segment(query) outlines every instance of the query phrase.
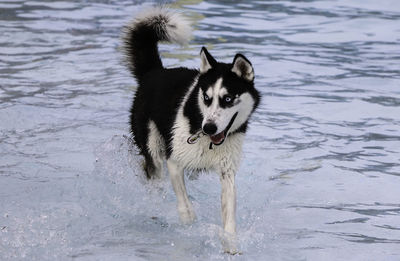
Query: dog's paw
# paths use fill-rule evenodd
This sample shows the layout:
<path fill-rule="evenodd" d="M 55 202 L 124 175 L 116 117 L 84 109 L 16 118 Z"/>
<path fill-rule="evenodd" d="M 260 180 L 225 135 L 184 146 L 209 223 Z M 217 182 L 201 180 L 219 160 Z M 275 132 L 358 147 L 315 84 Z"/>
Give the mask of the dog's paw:
<path fill-rule="evenodd" d="M 235 255 L 240 255 L 244 254 L 237 249 L 231 249 L 229 250 L 224 250 L 225 255 L 226 254 Z"/>
<path fill-rule="evenodd" d="M 237 238 L 235 234 L 228 233 L 225 231 L 224 231 L 221 236 L 221 241 L 224 253 L 230 254 L 233 255 L 241 255 L 242 253 L 243 252 L 239 251 Z"/>
<path fill-rule="evenodd" d="M 223 246 L 224 253 L 232 255 L 242 255 L 242 253 L 238 248 L 237 241 L 235 240 L 223 240 L 222 244 Z"/>
<path fill-rule="evenodd" d="M 184 224 L 187 225 L 189 225 L 195 222 L 196 218 L 196 216 L 193 210 L 189 208 L 187 208 L 183 210 L 179 210 L 180 221 Z"/>

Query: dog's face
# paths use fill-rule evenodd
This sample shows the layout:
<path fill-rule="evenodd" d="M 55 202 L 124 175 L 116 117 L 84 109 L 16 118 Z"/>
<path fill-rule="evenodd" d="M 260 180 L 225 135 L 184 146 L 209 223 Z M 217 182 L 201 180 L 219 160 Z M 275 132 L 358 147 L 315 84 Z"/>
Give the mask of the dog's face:
<path fill-rule="evenodd" d="M 202 126 L 203 132 L 210 136 L 211 141 L 217 145 L 222 144 L 228 134 L 236 130 L 246 122 L 258 103 L 258 93 L 254 88 L 254 71 L 250 62 L 242 54 L 237 54 L 231 64 L 219 63 L 209 54 L 207 50 L 203 47 L 200 55 L 201 57 L 200 76 L 198 82 L 199 87 L 198 100 L 199 107 L 203 117 Z"/>

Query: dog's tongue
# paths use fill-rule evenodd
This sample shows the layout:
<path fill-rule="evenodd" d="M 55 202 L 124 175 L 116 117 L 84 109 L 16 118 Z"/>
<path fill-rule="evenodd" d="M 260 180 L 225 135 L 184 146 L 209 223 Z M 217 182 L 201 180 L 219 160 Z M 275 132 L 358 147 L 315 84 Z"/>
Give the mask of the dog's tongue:
<path fill-rule="evenodd" d="M 217 145 L 221 143 L 224 139 L 225 138 L 224 131 L 222 131 L 222 132 L 216 135 L 210 136 L 210 138 L 212 142 L 212 143 Z"/>

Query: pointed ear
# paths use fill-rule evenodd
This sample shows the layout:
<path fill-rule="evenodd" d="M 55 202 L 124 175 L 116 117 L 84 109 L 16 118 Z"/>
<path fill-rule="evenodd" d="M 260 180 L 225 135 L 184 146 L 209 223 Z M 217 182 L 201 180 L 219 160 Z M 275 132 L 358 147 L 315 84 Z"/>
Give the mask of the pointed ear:
<path fill-rule="evenodd" d="M 200 73 L 204 73 L 208 71 L 210 69 L 218 63 L 216 61 L 207 50 L 205 47 L 202 47 L 200 54 L 201 62 L 200 69 Z"/>
<path fill-rule="evenodd" d="M 252 81 L 254 80 L 254 71 L 252 65 L 248 59 L 244 56 L 241 54 L 236 54 L 236 55 L 233 61 L 232 72 L 233 72 L 239 77 L 251 82 Z"/>

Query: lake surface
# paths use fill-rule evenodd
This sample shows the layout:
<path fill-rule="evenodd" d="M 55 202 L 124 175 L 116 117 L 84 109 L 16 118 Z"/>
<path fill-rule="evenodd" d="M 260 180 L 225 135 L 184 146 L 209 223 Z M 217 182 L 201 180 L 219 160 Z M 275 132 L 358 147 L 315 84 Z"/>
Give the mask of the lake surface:
<path fill-rule="evenodd" d="M 129 143 L 128 112 L 136 84 L 124 66 L 121 51 L 121 29 L 135 13 L 150 4 L 132 1 L 29 1 L 9 0 L 0 2 L 0 260 L 15 260 L 400 260 L 400 2 L 396 0 L 312 1 L 178 1 L 172 5 L 189 17 L 195 26 L 194 37 L 189 46 L 161 45 L 164 65 L 198 67 L 200 49 L 204 44 L 219 61 L 231 62 L 236 52 L 244 53 L 254 65 L 258 90 L 262 93 L 262 103 L 253 118 L 246 140 L 241 168 L 237 174 L 238 204 L 237 213 L 241 255 L 232 257 L 222 253 L 219 235 L 221 231 L 219 179 L 215 173 L 188 176 L 187 187 L 198 217 L 197 222 L 190 227 L 178 223 L 175 197 L 168 179 L 147 182 L 141 169 L 141 159 Z"/>

